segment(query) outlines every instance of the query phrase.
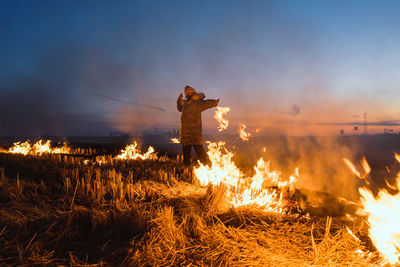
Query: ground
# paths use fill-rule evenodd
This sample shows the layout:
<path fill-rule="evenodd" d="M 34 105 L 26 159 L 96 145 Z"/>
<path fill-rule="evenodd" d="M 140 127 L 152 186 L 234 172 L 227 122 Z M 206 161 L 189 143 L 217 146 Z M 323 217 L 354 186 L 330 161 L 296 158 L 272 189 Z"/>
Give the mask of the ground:
<path fill-rule="evenodd" d="M 227 204 L 223 187 L 201 187 L 188 169 L 183 168 L 180 158 L 163 156 L 156 160 L 117 160 L 107 157 L 106 163 L 98 164 L 100 157 L 90 156 L 91 150 L 81 150 L 79 155 L 53 155 L 31 156 L 0 154 L 0 265 L 40 265 L 89 266 L 108 265 L 119 266 L 178 265 L 252 265 L 275 266 L 312 265 L 368 266 L 381 262 L 379 256 L 372 246 L 367 234 L 367 228 L 362 218 L 341 216 L 330 217 L 325 214 L 311 215 L 300 208 L 282 214 L 268 213 L 254 207 L 232 208 Z"/>

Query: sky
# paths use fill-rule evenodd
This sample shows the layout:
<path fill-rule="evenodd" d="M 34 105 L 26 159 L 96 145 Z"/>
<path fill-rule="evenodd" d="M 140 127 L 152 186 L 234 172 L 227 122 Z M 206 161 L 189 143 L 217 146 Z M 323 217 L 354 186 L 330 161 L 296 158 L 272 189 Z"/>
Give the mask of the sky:
<path fill-rule="evenodd" d="M 85 1 L 3 0 L 0 4 L 0 135 L 107 135 L 112 131 L 132 133 L 155 128 L 164 129 L 179 128 L 180 115 L 176 108 L 176 99 L 186 85 L 190 85 L 210 99 L 220 99 L 220 106 L 231 106 L 229 131 L 235 132 L 239 122 L 245 123 L 250 130 L 261 128 L 263 134 L 316 135 L 339 134 L 340 128 L 350 135 L 356 125 L 362 133 L 363 113 L 367 113 L 369 133 L 381 133 L 385 128 L 400 132 L 400 92 L 398 88 L 400 84 L 400 1 L 316 1 L 256 1 L 113 1 L 89 0 Z M 213 109 L 203 113 L 203 124 L 206 131 L 216 131 L 217 123 L 213 118 Z"/>

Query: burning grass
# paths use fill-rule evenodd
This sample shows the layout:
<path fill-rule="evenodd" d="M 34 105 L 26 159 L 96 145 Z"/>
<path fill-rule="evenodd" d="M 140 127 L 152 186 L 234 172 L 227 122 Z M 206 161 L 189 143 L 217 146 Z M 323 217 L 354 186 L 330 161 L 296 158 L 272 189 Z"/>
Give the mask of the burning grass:
<path fill-rule="evenodd" d="M 13 146 L 8 149 L 8 153 L 28 155 L 28 154 L 35 155 L 41 155 L 45 153 L 56 154 L 65 154 L 70 153 L 70 148 L 65 144 L 61 147 L 51 148 L 51 142 L 52 141 L 48 140 L 45 142 L 42 141 L 44 140 L 40 140 L 32 145 L 31 145 L 29 140 L 23 143 L 21 142 L 16 142 Z"/>
<path fill-rule="evenodd" d="M 310 199 L 297 199 L 300 193 L 296 192 L 292 195 L 293 201 L 298 208 L 286 213 L 266 212 L 260 208 L 250 207 L 232 208 L 227 199 L 228 187 L 213 185 L 201 187 L 190 171 L 182 167 L 180 159 L 161 157 L 157 160 L 122 160 L 112 157 L 100 164 L 98 159 L 79 156 L 44 154 L 40 156 L 5 154 L 0 155 L 0 264 L 24 265 L 124 265 L 137 266 L 160 265 L 258 265 L 281 266 L 306 265 L 369 265 L 381 262 L 368 237 L 368 229 L 361 217 L 350 221 L 346 217 L 308 216 L 306 206 Z"/>

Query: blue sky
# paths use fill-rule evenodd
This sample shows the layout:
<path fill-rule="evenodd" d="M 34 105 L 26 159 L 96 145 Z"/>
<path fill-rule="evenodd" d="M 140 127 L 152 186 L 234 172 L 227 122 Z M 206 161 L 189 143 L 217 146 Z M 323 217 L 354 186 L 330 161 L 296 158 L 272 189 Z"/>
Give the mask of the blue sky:
<path fill-rule="evenodd" d="M 336 125 L 338 129 L 361 121 L 363 112 L 368 112 L 368 119 L 372 122 L 397 129 L 396 121 L 400 114 L 397 102 L 400 96 L 400 34 L 399 1 L 150 1 L 4 1 L 0 3 L 0 31 L 2 38 L 0 45 L 0 135 L 45 134 L 69 135 L 74 134 L 106 134 L 112 130 L 133 132 L 155 127 L 179 128 L 179 115 L 175 106 L 175 99 L 187 83 L 212 98 L 221 98 L 220 104 L 232 107 L 229 117 L 233 126 L 240 121 L 252 127 L 262 127 L 266 132 L 287 132 L 294 124 L 301 133 L 327 134 L 326 124 Z M 212 118 L 212 110 L 204 113 L 204 126 L 210 129 L 216 128 L 216 123 Z M 292 110 L 294 104 L 301 111 L 294 116 Z M 157 107 L 166 111 L 161 111 L 150 107 Z"/>

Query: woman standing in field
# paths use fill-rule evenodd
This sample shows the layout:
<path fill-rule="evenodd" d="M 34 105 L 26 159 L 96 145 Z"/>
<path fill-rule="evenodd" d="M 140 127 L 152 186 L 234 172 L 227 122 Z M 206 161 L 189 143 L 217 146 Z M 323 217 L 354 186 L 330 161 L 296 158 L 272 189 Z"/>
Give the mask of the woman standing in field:
<path fill-rule="evenodd" d="M 205 95 L 202 93 L 197 93 L 195 89 L 187 85 L 184 90 L 186 99 L 183 99 L 182 92 L 177 99 L 177 110 L 182 113 L 181 115 L 180 142 L 183 148 L 183 152 L 184 164 L 188 167 L 191 163 L 191 147 L 193 146 L 198 158 L 202 164 L 206 164 L 210 166 L 211 162 L 208 157 L 203 147 L 202 128 L 201 112 L 203 111 L 217 106 L 220 100 L 204 99 Z"/>

